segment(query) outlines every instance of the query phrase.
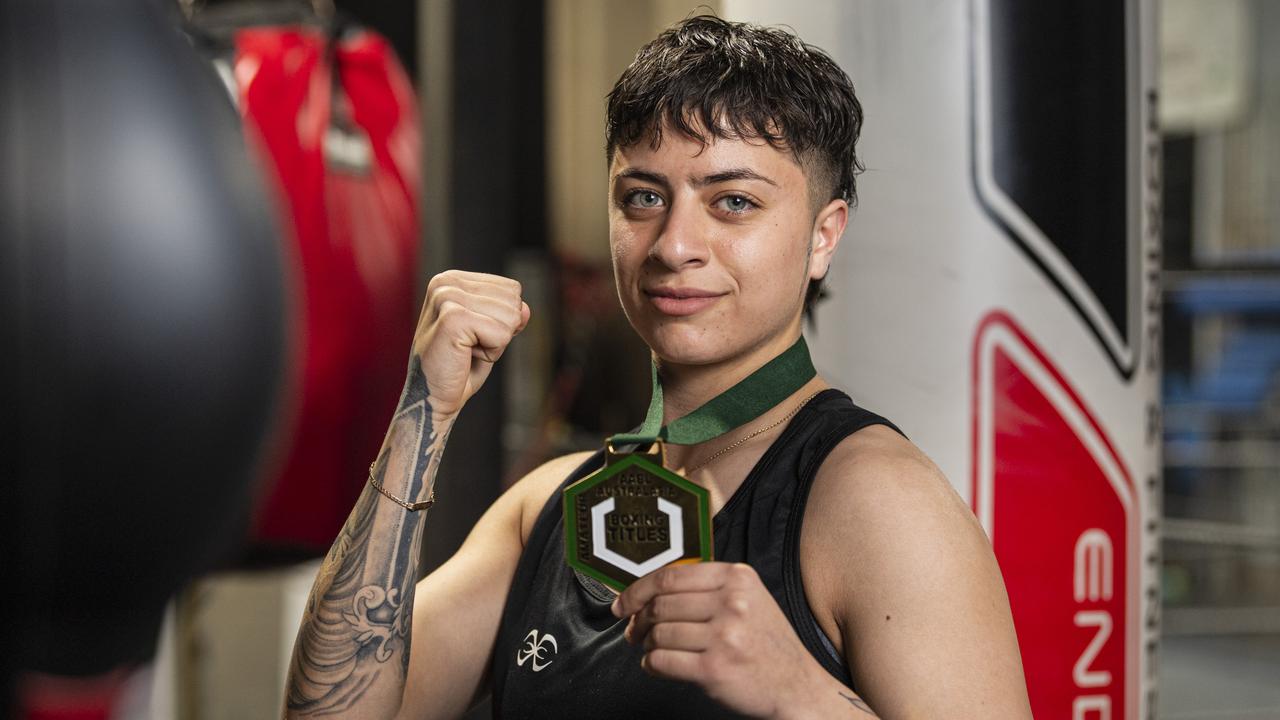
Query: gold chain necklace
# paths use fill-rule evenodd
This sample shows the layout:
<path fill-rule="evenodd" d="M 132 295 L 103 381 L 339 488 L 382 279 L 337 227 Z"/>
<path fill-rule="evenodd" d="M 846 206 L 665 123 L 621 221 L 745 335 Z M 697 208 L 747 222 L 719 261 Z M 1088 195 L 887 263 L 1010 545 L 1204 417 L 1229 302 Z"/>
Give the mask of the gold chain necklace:
<path fill-rule="evenodd" d="M 714 460 L 734 450 L 750 440 L 781 425 L 793 417 L 815 397 L 823 391 L 819 390 L 809 396 L 784 416 L 775 422 L 763 428 L 754 431 L 725 447 L 693 466 L 686 469 L 683 474 L 689 475 L 704 467 Z"/>

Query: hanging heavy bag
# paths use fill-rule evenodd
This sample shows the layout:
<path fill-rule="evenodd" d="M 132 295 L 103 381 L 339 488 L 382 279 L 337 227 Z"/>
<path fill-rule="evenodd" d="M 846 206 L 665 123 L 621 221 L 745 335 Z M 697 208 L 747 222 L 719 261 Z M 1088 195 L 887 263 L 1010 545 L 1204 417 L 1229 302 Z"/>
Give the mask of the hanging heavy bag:
<path fill-rule="evenodd" d="M 88 0 L 71 4 L 19 0 L 0 7 L 0 149 L 3 315 L 0 342 L 8 369 L 0 374 L 5 428 L 3 607 L 0 644 L 9 671 L 34 670 L 65 675 L 97 673 L 151 657 L 165 602 L 185 580 L 217 563 L 244 534 L 285 371 L 284 274 L 277 231 L 263 199 L 262 183 L 247 156 L 234 109 L 214 75 L 181 35 L 168 6 L 142 0 Z"/>
<path fill-rule="evenodd" d="M 285 253 L 296 263 L 294 338 L 300 375 L 280 471 L 263 497 L 256 518 L 249 561 L 262 563 L 322 555 L 329 547 L 362 488 L 370 459 L 375 456 L 404 382 L 408 346 L 417 316 L 418 214 L 420 136 L 413 88 L 387 42 L 374 33 L 334 17 L 321 17 L 304 4 L 244 3 L 205 6 L 191 19 L 198 46 L 218 64 L 241 113 L 251 145 L 271 180 L 273 204 L 284 228 Z"/>

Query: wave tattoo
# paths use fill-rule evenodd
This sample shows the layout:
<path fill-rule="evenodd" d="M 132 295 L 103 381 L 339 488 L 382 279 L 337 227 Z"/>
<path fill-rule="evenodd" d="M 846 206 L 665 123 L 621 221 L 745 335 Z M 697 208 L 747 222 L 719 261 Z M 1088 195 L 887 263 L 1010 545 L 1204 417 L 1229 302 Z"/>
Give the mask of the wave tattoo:
<path fill-rule="evenodd" d="M 293 655 L 286 698 L 289 712 L 319 716 L 345 712 L 364 696 L 384 672 L 397 672 L 396 683 L 402 683 L 408 672 L 414 591 L 425 513 L 409 511 L 383 499 L 372 487 L 366 487 L 324 562 L 308 600 Z M 404 497 L 421 499 L 429 496 L 449 432 L 434 429 L 424 377 L 414 367 L 382 450 L 371 471 L 372 479 L 385 487 L 404 488 Z"/>

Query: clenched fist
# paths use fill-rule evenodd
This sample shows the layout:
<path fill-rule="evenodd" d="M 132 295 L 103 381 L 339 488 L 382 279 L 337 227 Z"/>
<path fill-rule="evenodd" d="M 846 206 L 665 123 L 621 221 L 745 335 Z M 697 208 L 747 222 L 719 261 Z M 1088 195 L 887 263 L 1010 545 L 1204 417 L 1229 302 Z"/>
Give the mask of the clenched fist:
<path fill-rule="evenodd" d="M 630 643 L 641 643 L 646 650 L 641 666 L 654 676 L 696 683 L 711 697 L 736 712 L 758 718 L 815 717 L 874 717 L 874 713 L 857 694 L 835 681 L 807 651 L 778 604 L 752 567 L 739 563 L 712 562 L 667 566 L 639 579 L 617 597 L 612 608 L 615 617 L 631 617 L 623 634 Z M 824 701 L 841 712 L 837 716 L 818 709 Z M 851 715 L 843 714 L 851 708 L 861 712 Z"/>
<path fill-rule="evenodd" d="M 530 308 L 521 300 L 521 284 L 515 280 L 495 275 L 449 270 L 433 277 L 429 284 L 413 342 L 412 353 L 423 374 L 432 411 L 438 416 L 455 416 L 468 399 L 478 391 L 514 336 L 525 327 L 530 317 Z"/>

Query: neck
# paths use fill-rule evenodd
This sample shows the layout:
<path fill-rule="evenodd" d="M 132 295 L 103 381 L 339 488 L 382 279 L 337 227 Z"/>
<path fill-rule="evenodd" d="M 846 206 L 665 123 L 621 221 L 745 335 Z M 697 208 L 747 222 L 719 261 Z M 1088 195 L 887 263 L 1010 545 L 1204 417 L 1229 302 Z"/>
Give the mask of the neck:
<path fill-rule="evenodd" d="M 664 406 L 663 423 L 667 424 L 691 412 L 733 386 L 792 346 L 801 335 L 798 325 L 793 332 L 783 333 L 772 341 L 751 349 L 747 352 L 715 363 L 694 365 L 680 364 L 658 359 L 659 369 L 662 379 Z"/>

